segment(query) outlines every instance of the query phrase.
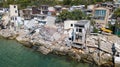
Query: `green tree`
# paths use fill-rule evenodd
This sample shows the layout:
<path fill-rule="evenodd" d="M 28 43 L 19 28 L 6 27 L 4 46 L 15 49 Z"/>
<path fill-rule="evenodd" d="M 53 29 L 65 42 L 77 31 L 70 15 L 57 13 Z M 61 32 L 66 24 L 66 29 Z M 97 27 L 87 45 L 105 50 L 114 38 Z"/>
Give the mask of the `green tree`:
<path fill-rule="evenodd" d="M 118 8 L 114 13 L 115 18 L 117 19 L 117 17 L 120 17 L 120 8 Z"/>
<path fill-rule="evenodd" d="M 99 30 L 95 27 L 93 29 L 93 33 L 98 33 Z"/>
<path fill-rule="evenodd" d="M 62 11 L 58 17 L 59 19 L 63 21 L 67 19 L 69 19 L 67 18 L 71 15 L 69 11 L 65 10 L 63 11 Z"/>
<path fill-rule="evenodd" d="M 79 10 L 75 10 L 71 12 L 72 16 L 69 18 L 73 20 L 77 20 L 84 19 L 85 18 L 85 14 L 81 11 Z"/>
<path fill-rule="evenodd" d="M 72 0 L 63 0 L 63 5 L 70 5 L 72 2 Z"/>
<path fill-rule="evenodd" d="M 113 1 L 111 0 L 63 0 L 63 2 L 61 2 L 57 0 L 5 0 L 7 1 L 4 0 L 0 2 L 3 2 L 1 3 L 0 4 L 0 5 L 3 4 L 2 7 L 9 7 L 9 4 L 19 4 L 21 8 L 26 8 L 26 6 L 30 6 L 33 5 L 37 6 L 44 5 L 54 5 L 61 4 L 70 6 L 71 5 L 77 5 L 84 4 L 82 5 L 94 4 L 98 2 Z"/>
<path fill-rule="evenodd" d="M 115 10 L 113 16 L 115 17 L 116 21 L 114 25 L 109 27 L 114 27 L 116 29 L 112 30 L 115 32 L 112 33 L 119 35 L 120 35 L 119 32 L 120 32 L 119 28 L 120 30 L 120 19 L 119 21 L 120 17 L 120 8 L 119 8 Z"/>
<path fill-rule="evenodd" d="M 114 12 L 114 16 L 116 19 L 117 20 L 115 26 L 120 28 L 120 22 L 119 24 L 120 20 L 119 21 L 120 17 L 120 8 L 119 8 Z"/>
<path fill-rule="evenodd" d="M 70 12 L 66 10 L 62 11 L 58 17 L 60 19 L 63 21 L 68 19 L 73 20 L 77 20 L 84 19 L 86 17 L 84 13 L 83 12 L 79 10 L 75 10 Z"/>

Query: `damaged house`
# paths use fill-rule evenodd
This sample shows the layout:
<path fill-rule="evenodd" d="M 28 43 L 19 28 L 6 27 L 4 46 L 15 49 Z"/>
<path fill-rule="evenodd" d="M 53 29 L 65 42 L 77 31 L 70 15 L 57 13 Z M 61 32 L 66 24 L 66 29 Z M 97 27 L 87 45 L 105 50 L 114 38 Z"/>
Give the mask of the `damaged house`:
<path fill-rule="evenodd" d="M 69 37 L 68 38 L 71 43 L 72 41 L 72 45 L 70 45 L 77 48 L 81 48 L 82 47 L 80 46 L 85 44 L 86 36 L 89 35 L 90 31 L 90 21 L 88 20 L 72 21 L 74 20 L 68 20 L 64 22 L 64 28 L 65 32 L 63 33 L 69 34 Z"/>

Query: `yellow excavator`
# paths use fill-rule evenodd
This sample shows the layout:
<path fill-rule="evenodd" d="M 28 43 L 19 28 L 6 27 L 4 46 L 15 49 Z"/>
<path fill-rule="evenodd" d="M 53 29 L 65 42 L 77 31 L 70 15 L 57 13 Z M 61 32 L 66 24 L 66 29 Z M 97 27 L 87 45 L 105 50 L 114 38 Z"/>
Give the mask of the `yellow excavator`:
<path fill-rule="evenodd" d="M 112 31 L 103 27 L 104 28 L 101 28 L 102 31 L 108 33 L 112 33 Z"/>

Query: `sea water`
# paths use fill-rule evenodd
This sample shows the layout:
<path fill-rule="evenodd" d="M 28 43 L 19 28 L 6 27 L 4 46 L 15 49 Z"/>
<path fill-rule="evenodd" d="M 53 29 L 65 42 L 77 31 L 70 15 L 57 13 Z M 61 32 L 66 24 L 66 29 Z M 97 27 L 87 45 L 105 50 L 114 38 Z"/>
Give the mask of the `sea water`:
<path fill-rule="evenodd" d="M 26 47 L 19 43 L 14 40 L 8 40 L 1 38 L 0 39 L 0 67 L 96 67 L 89 64 L 83 63 L 79 63 L 72 60 L 68 60 L 68 57 L 66 56 L 59 56 L 51 54 L 45 55 L 44 55 L 39 52 L 37 52 L 31 49 Z"/>

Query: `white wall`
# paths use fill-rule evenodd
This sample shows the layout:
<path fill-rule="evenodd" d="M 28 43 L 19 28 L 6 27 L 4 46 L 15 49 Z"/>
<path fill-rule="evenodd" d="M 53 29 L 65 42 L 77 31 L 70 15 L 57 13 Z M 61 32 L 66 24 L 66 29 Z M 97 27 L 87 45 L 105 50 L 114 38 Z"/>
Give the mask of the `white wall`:
<path fill-rule="evenodd" d="M 94 9 L 94 5 L 89 5 L 88 4 L 87 9 L 93 10 Z"/>
<path fill-rule="evenodd" d="M 14 16 L 18 16 L 18 9 L 17 5 L 11 5 L 9 6 L 10 10 L 10 17 Z"/>
<path fill-rule="evenodd" d="M 85 39 L 86 32 L 84 28 L 82 30 L 82 43 L 84 43 L 86 38 Z"/>
<path fill-rule="evenodd" d="M 64 21 L 64 29 L 69 29 L 74 28 L 74 24 L 78 22 L 77 21 L 71 20 L 66 20 L 68 21 Z M 71 24 L 73 24 L 72 28 L 71 25 Z"/>
<path fill-rule="evenodd" d="M 85 31 L 89 32 L 90 32 L 90 22 L 89 20 L 88 23 L 85 24 Z M 88 31 L 88 30 L 89 30 L 89 31 Z"/>

